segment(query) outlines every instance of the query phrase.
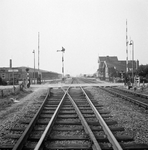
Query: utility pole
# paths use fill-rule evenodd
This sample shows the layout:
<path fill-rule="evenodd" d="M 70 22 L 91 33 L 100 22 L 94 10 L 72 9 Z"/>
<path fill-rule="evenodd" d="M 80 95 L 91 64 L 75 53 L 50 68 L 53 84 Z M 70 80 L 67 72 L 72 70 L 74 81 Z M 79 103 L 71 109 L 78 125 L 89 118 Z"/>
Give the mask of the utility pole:
<path fill-rule="evenodd" d="M 40 54 L 40 33 L 38 31 L 38 79 L 37 80 L 40 85 L 41 83 L 41 75 L 39 66 L 40 64 L 40 56 L 39 58 Z"/>
<path fill-rule="evenodd" d="M 40 35 L 38 31 L 38 75 L 39 73 L 39 53 L 40 55 L 39 45 Z"/>
<path fill-rule="evenodd" d="M 128 38 L 127 31 L 128 33 L 127 24 L 127 19 L 126 21 L 126 74 L 127 74 L 129 70 L 128 67 Z"/>
<path fill-rule="evenodd" d="M 34 85 L 35 83 L 35 50 L 33 50 L 34 56 L 34 72 L 33 76 L 34 80 Z"/>

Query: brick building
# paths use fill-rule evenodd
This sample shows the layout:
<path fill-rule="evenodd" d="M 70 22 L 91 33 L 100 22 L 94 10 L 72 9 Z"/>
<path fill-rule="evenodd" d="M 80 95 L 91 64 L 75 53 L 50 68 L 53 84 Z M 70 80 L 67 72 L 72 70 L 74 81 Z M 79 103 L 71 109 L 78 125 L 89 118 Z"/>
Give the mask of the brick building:
<path fill-rule="evenodd" d="M 126 61 L 124 60 L 118 60 L 117 56 L 100 56 L 102 57 L 98 57 L 98 69 L 97 73 L 99 78 L 103 80 L 112 80 L 112 78 L 117 77 L 121 77 L 121 74 L 125 74 L 126 70 Z M 138 61 L 133 60 L 135 61 L 130 60 L 129 62 L 128 60 L 128 67 L 129 73 L 131 73 L 133 69 L 134 74 L 135 73 L 139 66 L 139 61 L 137 60 Z M 133 63 L 133 67 L 132 65 Z"/>

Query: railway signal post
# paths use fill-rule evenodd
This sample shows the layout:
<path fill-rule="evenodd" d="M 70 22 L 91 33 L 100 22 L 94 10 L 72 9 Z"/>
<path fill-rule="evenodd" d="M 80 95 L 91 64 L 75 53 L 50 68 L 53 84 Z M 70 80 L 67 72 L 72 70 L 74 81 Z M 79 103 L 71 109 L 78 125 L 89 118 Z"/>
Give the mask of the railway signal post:
<path fill-rule="evenodd" d="M 62 50 L 57 50 L 57 52 L 62 52 L 62 75 L 63 73 L 62 81 L 64 78 L 64 56 L 65 48 L 62 47 Z"/>
<path fill-rule="evenodd" d="M 26 68 L 26 88 L 29 88 L 30 86 L 30 81 L 29 72 L 29 68 Z"/>

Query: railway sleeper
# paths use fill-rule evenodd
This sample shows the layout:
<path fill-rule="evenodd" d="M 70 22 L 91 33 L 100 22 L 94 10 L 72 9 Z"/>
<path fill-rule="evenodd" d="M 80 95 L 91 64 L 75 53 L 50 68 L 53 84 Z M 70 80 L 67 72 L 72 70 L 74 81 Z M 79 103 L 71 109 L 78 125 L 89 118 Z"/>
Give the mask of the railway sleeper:
<path fill-rule="evenodd" d="M 55 150 L 59 149 L 60 150 L 60 149 L 65 150 L 69 149 L 69 150 L 73 149 L 74 150 L 74 149 L 78 150 L 83 149 L 92 150 L 92 143 L 88 141 L 89 142 L 85 141 L 81 141 L 84 143 L 80 143 L 80 144 L 76 141 L 72 143 L 73 142 L 67 142 L 67 143 L 64 141 L 60 141 L 62 142 L 56 141 L 52 142 L 46 141 L 44 145 L 44 148 L 47 150 Z M 120 144 L 123 149 L 124 150 L 146 150 L 148 149 L 148 145 L 144 144 L 127 143 L 123 143 L 124 142 L 120 143 Z M 38 142 L 26 142 L 28 143 L 24 146 L 23 150 L 33 150 L 37 143 Z M 112 147 L 110 143 L 99 143 L 100 146 L 102 150 L 112 150 Z M 14 146 L 15 145 L 0 145 L 0 150 L 12 150 Z"/>
<path fill-rule="evenodd" d="M 84 145 L 81 144 L 79 147 L 79 144 L 76 143 L 75 146 L 73 143 L 72 145 L 68 143 L 68 144 L 65 145 L 58 143 L 59 144 L 55 143 L 56 144 L 52 143 L 47 143 L 47 141 L 45 145 L 47 150 L 50 149 L 50 150 L 61 149 L 86 149 L 88 150 L 89 147 L 85 148 Z M 124 150 L 143 150 L 147 148 L 148 148 L 148 146 L 143 144 L 135 144 L 137 145 L 133 144 L 125 144 L 127 145 L 121 144 L 123 149 Z M 100 146 L 102 150 L 112 150 L 112 147 L 110 143 L 99 143 Z M 92 150 L 91 146 L 90 149 Z"/>
<path fill-rule="evenodd" d="M 65 113 L 70 114 L 75 114 L 76 113 L 75 110 L 69 111 L 64 110 L 60 111 L 60 114 L 67 114 Z M 81 113 L 84 114 L 93 114 L 95 113 L 91 110 L 82 110 Z M 101 110 L 103 109 L 97 111 L 101 114 L 110 114 L 110 111 L 106 110 Z M 43 112 L 44 112 L 44 111 L 43 110 Z M 47 112 L 48 114 L 48 111 Z"/>
<path fill-rule="evenodd" d="M 63 118 L 67 119 L 66 118 L 68 119 L 69 118 L 74 118 L 72 119 L 77 118 L 78 118 L 78 115 L 76 114 L 72 114 L 70 115 L 67 114 L 63 115 L 58 115 L 58 119 L 59 118 L 63 119 L 61 118 L 65 119 Z M 42 114 L 41 113 L 40 118 L 44 119 L 42 118 L 46 118 L 51 117 L 47 114 Z"/>
<path fill-rule="evenodd" d="M 59 120 L 54 123 L 56 124 L 72 124 L 70 125 L 74 124 L 72 125 L 78 124 L 76 125 L 81 125 L 81 121 L 80 120 L 76 121 L 78 120 L 74 121 L 76 120 L 71 121 L 71 120 L 66 121 L 68 120 L 62 121 Z M 99 121 L 88 120 L 87 123 L 90 125 L 100 125 Z M 117 124 L 117 121 L 110 120 L 106 120 L 106 124 L 109 125 L 113 125 Z"/>
<path fill-rule="evenodd" d="M 88 107 L 84 106 L 80 106 L 79 109 L 82 110 L 92 110 L 92 109 L 89 105 Z M 65 107 L 61 108 L 62 112 L 64 110 L 75 110 L 73 106 L 69 107 Z M 102 110 L 104 108 L 100 107 L 94 107 L 98 110 Z"/>
<path fill-rule="evenodd" d="M 49 141 L 54 140 L 88 140 L 89 138 L 90 137 L 86 134 L 82 134 L 84 133 L 80 134 L 78 132 L 77 136 L 75 133 L 75 135 L 70 135 L 70 131 L 67 136 L 67 134 L 66 134 L 67 132 L 63 133 L 63 132 L 58 131 L 58 132 L 55 131 L 49 135 L 47 139 L 51 140 Z M 115 135 L 115 139 L 116 137 L 117 141 L 122 142 L 126 142 L 133 141 L 134 139 L 134 137 L 129 135 Z M 33 141 L 39 140 L 43 132 L 44 131 L 37 132 L 39 131 L 33 131 L 29 137 L 28 136 L 28 140 Z M 100 135 L 96 132 L 94 132 L 94 134 L 96 138 L 98 141 L 99 142 L 108 142 L 108 139 L 106 135 L 102 133 L 101 134 L 103 135 Z M 9 135 L 5 136 L 5 138 L 18 139 L 21 137 L 21 134 L 7 134 Z M 73 130 L 72 133 L 73 134 Z M 57 133 L 54 133 L 55 132 Z"/>
<path fill-rule="evenodd" d="M 49 141 L 54 140 L 89 140 L 89 136 L 85 134 L 79 135 L 81 134 L 75 135 L 73 135 L 69 136 L 71 135 L 57 134 L 50 134 L 47 139 L 51 140 Z M 133 141 L 134 139 L 134 137 L 133 136 L 125 135 L 115 135 L 115 138 L 120 142 L 126 142 Z M 39 140 L 41 135 L 42 135 L 43 132 L 38 132 L 34 131 L 29 137 L 28 140 L 35 141 L 35 140 Z M 100 135 L 94 134 L 96 138 L 98 141 L 99 142 L 108 142 L 108 139 L 106 135 Z M 18 139 L 21 137 L 21 134 L 10 134 L 5 137 L 5 138 Z"/>
<path fill-rule="evenodd" d="M 57 116 L 59 117 L 57 118 L 62 118 L 60 119 L 64 118 L 62 119 L 66 118 L 64 119 L 69 118 L 78 118 L 78 115 L 76 114 L 64 114 L 66 115 L 62 114 Z M 95 114 L 84 114 L 83 116 L 86 118 L 94 118 L 95 116 Z M 50 117 L 48 118 L 52 117 L 52 115 L 42 114 L 41 113 L 40 118 L 47 118 Z M 108 115 L 104 114 L 101 116 L 104 118 L 110 118 L 113 116 L 108 114 L 106 114 Z"/>
<path fill-rule="evenodd" d="M 58 120 L 54 123 L 56 124 L 60 124 L 65 125 L 63 124 L 68 125 L 81 125 L 81 121 L 79 119 L 75 120 L 77 119 L 73 120 L 70 120 L 66 119 L 64 120 Z M 37 119 L 37 124 L 43 125 L 47 125 L 50 119 L 39 119 L 38 121 Z M 117 121 L 112 120 L 108 119 L 105 120 L 105 121 L 107 125 L 114 125 L 118 124 Z M 87 120 L 89 121 L 87 121 L 89 125 L 100 125 L 99 121 Z M 25 120 L 20 121 L 21 124 L 29 124 L 31 120 L 29 119 Z"/>
<path fill-rule="evenodd" d="M 89 103 L 82 103 L 84 104 L 79 104 L 79 107 L 90 107 Z M 101 104 L 96 103 L 95 106 L 98 107 L 103 107 L 103 105 Z M 63 107 L 67 106 L 67 107 L 71 106 L 71 102 L 69 105 L 67 105 L 63 103 Z"/>
<path fill-rule="evenodd" d="M 53 135 L 51 134 L 48 138 L 48 139 L 53 140 L 79 140 L 77 139 L 82 140 L 89 140 L 89 136 L 85 135 L 73 135 L 71 136 L 67 135 L 69 136 L 65 135 L 58 135 L 60 134 Z M 134 137 L 127 135 L 119 135 L 114 137 L 120 142 L 126 142 L 133 141 L 134 139 Z M 108 142 L 108 139 L 106 135 L 100 135 L 94 134 L 98 142 Z"/>
<path fill-rule="evenodd" d="M 52 150 L 58 149 L 62 149 L 60 148 L 65 149 L 69 149 L 67 148 L 72 149 L 77 149 L 77 146 L 79 150 L 81 148 L 82 150 L 84 145 L 82 143 L 80 147 L 79 146 L 79 145 L 76 141 L 76 143 L 71 145 L 71 143 L 64 144 L 66 143 L 62 142 L 64 143 L 60 142 L 62 143 L 58 142 L 59 143 L 55 142 L 47 142 L 46 141 L 45 146 L 47 150 L 50 149 L 50 150 L 54 149 Z M 137 144 L 133 143 L 129 144 L 125 144 L 121 143 L 121 145 L 123 149 L 124 150 L 141 150 L 148 149 L 148 146 L 144 144 Z M 110 143 L 99 143 L 100 146 L 102 150 L 112 150 L 112 147 Z M 88 146 L 87 149 L 89 148 Z"/>
<path fill-rule="evenodd" d="M 68 131 L 83 130 L 84 129 L 83 126 L 79 125 L 71 126 L 72 125 L 68 125 L 66 126 L 55 126 L 53 127 L 53 131 Z M 46 125 L 38 125 L 40 126 L 35 126 L 34 129 L 36 131 L 44 131 L 46 127 Z M 110 129 L 112 132 L 123 131 L 124 131 L 124 128 L 122 127 L 110 127 Z M 103 131 L 102 127 L 100 126 L 95 126 L 91 125 L 90 127 L 92 130 L 93 131 Z M 11 131 L 15 132 L 16 131 L 23 131 L 27 128 L 24 127 L 20 128 L 16 127 L 18 128 L 11 128 Z"/>

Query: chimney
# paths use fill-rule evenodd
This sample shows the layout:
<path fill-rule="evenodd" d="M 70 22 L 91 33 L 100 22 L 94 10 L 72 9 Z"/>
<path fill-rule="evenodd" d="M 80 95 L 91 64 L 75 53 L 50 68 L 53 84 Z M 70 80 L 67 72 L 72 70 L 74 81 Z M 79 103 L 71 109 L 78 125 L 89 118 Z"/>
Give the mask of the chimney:
<path fill-rule="evenodd" d="M 10 68 L 12 68 L 12 59 L 10 59 Z"/>

